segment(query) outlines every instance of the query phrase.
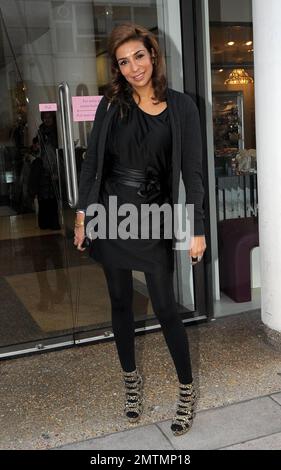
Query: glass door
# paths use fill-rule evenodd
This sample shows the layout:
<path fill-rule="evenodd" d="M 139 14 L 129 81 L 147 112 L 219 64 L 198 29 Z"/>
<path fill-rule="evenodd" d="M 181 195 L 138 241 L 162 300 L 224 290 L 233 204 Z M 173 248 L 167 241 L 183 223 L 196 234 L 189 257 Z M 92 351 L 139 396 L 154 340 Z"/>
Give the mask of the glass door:
<path fill-rule="evenodd" d="M 1 37 L 0 94 L 1 111 L 0 128 L 0 273 L 1 298 L 0 309 L 0 357 L 73 344 L 74 313 L 68 264 L 66 229 L 62 212 L 63 204 L 62 194 L 63 188 L 61 180 L 58 121 L 55 91 L 52 72 L 48 67 L 50 63 L 50 25 L 49 18 L 51 2 L 41 2 L 1 1 L 0 30 Z"/>
<path fill-rule="evenodd" d="M 72 105 L 72 98 L 101 96 L 109 77 L 110 68 L 106 50 L 107 35 L 117 23 L 131 21 L 144 25 L 157 35 L 166 57 L 169 86 L 179 90 L 183 89 L 180 3 L 166 0 L 116 1 L 1 0 L 0 36 L 1 73 L 0 98 L 1 108 L 0 131 L 0 237 L 1 300 L 0 356 L 111 337 L 110 306 L 106 283 L 101 267 L 88 258 L 88 254 L 78 252 L 73 245 L 73 226 L 75 214 L 75 202 L 71 201 L 75 176 L 78 180 L 93 121 L 75 116 Z M 198 317 L 194 299 L 194 276 L 186 252 L 179 251 L 176 255 L 175 277 L 174 284 L 179 308 L 186 322 Z M 146 286 L 143 273 L 134 271 L 134 308 L 137 330 L 157 327 Z M 68 146 L 72 155 L 72 162 L 69 168 L 72 180 L 68 179 L 62 126 L 63 106 L 60 102 L 59 86 L 62 82 L 68 84 L 70 105 L 68 111 Z M 180 201 L 184 199 L 184 190 L 181 184 Z"/>

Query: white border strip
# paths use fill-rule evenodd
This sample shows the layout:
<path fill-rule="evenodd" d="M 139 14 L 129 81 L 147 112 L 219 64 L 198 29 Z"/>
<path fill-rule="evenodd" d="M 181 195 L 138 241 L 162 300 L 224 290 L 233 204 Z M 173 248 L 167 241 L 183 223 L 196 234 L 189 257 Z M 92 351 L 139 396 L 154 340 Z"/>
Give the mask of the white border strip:
<path fill-rule="evenodd" d="M 85 339 L 79 339 L 75 341 L 68 341 L 59 343 L 55 343 L 50 345 L 43 345 L 40 348 L 35 346 L 33 347 L 21 350 L 16 350 L 4 353 L 0 353 L 0 358 L 6 358 L 16 356 L 23 356 L 32 353 L 37 353 L 40 351 L 52 350 L 56 349 L 60 349 L 66 346 L 75 346 L 76 344 L 80 344 L 94 342 L 101 340 L 103 340 L 114 337 L 113 333 L 109 332 L 107 334 L 103 334 L 98 336 L 83 338 Z M 135 332 L 157 330 L 157 329 L 161 330 L 161 326 L 158 322 L 157 324 L 145 327 L 135 329 Z M 183 323 L 188 323 L 195 322 L 198 320 L 206 320 L 206 316 L 202 315 L 197 317 L 189 319 L 183 320 Z"/>
<path fill-rule="evenodd" d="M 84 339 L 79 339 L 75 341 L 75 344 L 80 344 L 89 342 L 93 342 L 102 339 L 113 338 L 114 334 L 110 332 L 106 335 L 102 335 L 93 337 L 89 337 Z M 158 322 L 157 324 L 145 327 L 137 328 L 136 327 L 135 332 L 146 331 L 154 330 L 158 329 L 161 330 L 161 326 Z M 206 316 L 204 314 L 200 316 L 189 319 L 183 320 L 183 323 L 188 323 L 195 322 L 198 320 L 206 320 Z"/>
<path fill-rule="evenodd" d="M 44 351 L 48 350 L 61 348 L 70 345 L 74 346 L 75 344 L 74 340 L 70 341 L 68 341 L 60 343 L 56 343 L 49 345 L 43 345 L 40 348 L 35 346 L 33 347 L 21 350 L 16 350 L 9 352 L 4 353 L 0 353 L 0 358 L 10 357 L 15 356 L 23 356 L 23 355 L 35 352 Z"/>

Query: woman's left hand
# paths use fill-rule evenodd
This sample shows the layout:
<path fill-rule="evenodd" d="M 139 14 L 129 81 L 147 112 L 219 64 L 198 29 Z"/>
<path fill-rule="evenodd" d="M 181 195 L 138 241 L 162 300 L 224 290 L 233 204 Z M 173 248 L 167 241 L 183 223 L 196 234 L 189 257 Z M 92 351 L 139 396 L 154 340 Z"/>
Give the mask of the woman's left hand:
<path fill-rule="evenodd" d="M 206 249 L 206 244 L 205 237 L 204 235 L 202 236 L 196 236 L 192 237 L 190 245 L 190 249 L 188 251 L 190 257 L 193 265 L 200 261 L 202 261 L 201 260 Z M 196 258 L 193 261 L 192 258 Z"/>

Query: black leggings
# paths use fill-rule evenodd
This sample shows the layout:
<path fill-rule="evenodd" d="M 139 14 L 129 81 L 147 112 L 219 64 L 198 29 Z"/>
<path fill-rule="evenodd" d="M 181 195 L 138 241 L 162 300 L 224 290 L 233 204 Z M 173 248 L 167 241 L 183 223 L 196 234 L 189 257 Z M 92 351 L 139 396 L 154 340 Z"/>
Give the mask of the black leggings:
<path fill-rule="evenodd" d="M 175 365 L 178 377 L 180 383 L 186 384 L 192 382 L 192 374 L 188 340 L 184 325 L 177 310 L 173 287 L 173 273 L 169 272 L 164 269 L 159 269 L 158 273 L 144 273 L 148 289 L 154 312 L 158 319 L 162 329 L 166 342 Z M 113 268 L 103 266 L 104 271 L 107 281 L 111 301 L 112 313 L 112 325 L 119 358 L 122 368 L 126 372 L 130 372 L 136 369 L 135 357 L 134 332 L 134 317 L 132 309 L 133 291 L 133 285 L 132 270 Z"/>

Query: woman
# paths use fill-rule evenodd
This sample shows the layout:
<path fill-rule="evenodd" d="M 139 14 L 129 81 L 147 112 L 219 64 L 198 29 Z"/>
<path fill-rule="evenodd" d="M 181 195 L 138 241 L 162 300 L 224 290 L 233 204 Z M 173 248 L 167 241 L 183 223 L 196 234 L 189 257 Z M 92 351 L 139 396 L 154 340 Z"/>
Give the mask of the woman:
<path fill-rule="evenodd" d="M 108 223 L 110 218 L 109 203 L 110 196 L 117 196 L 117 209 L 124 203 L 133 203 L 139 210 L 143 204 L 176 203 L 178 199 L 179 181 L 181 170 L 187 194 L 187 202 L 194 205 L 194 236 L 189 253 L 194 263 L 200 261 L 206 248 L 204 235 L 203 210 L 203 194 L 201 160 L 201 139 L 198 112 L 192 98 L 168 88 L 164 70 L 164 60 L 155 36 L 142 26 L 126 23 L 115 28 L 110 35 L 108 49 L 111 60 L 112 78 L 107 90 L 98 107 L 94 125 L 80 178 L 78 210 L 76 216 L 74 244 L 82 251 L 85 234 L 85 210 L 97 201 L 104 205 Z M 166 342 L 174 362 L 179 381 L 179 400 L 171 428 L 175 435 L 183 434 L 191 428 L 195 399 L 187 335 L 177 309 L 173 289 L 173 256 L 175 244 L 175 237 L 166 240 L 163 236 L 163 219 L 161 219 L 161 236 L 157 239 L 152 239 L 150 231 L 147 239 L 138 238 L 139 232 L 129 239 L 117 238 L 111 240 L 106 231 L 106 238 L 99 237 L 92 242 L 91 256 L 102 263 L 110 295 L 112 310 L 112 325 L 118 353 L 123 372 L 126 391 L 125 413 L 130 422 L 137 421 L 142 413 L 142 379 L 136 366 L 134 344 L 134 322 L 132 310 L 132 270 L 139 270 L 144 272 L 154 311 L 161 325 Z M 119 215 L 118 221 L 125 220 Z M 139 222 L 144 223 L 142 216 Z"/>

